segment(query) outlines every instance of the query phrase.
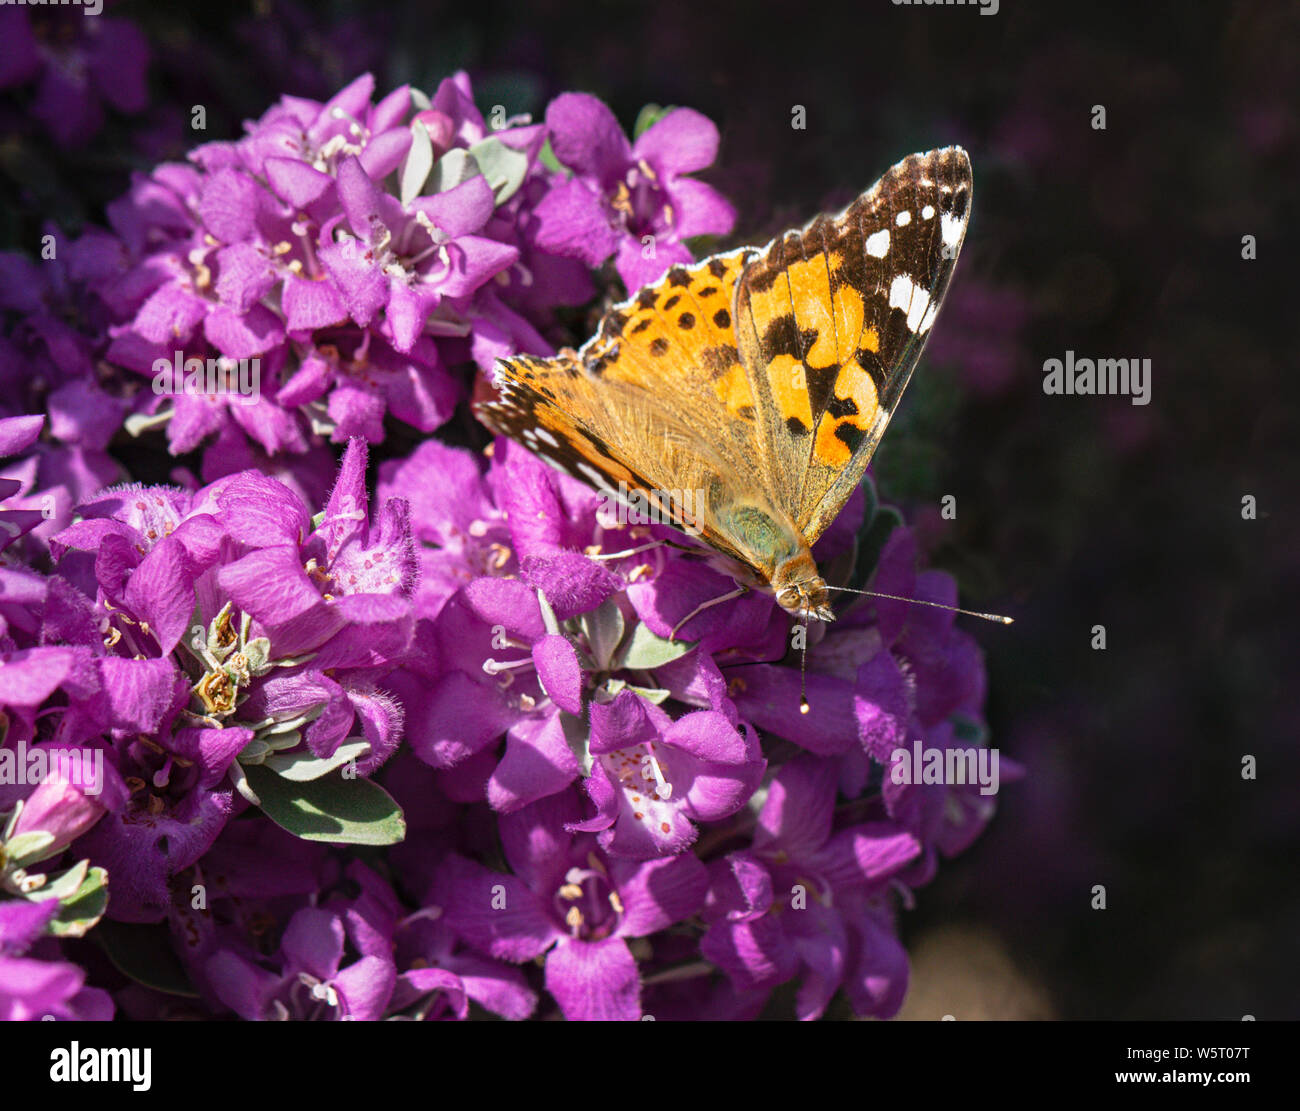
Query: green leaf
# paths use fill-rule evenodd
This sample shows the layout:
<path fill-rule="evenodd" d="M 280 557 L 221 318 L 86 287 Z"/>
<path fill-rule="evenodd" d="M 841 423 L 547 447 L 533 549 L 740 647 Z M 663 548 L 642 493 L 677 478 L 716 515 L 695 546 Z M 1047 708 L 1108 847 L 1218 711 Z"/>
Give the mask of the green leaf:
<path fill-rule="evenodd" d="M 434 166 L 426 186 L 426 192 L 430 194 L 442 193 L 458 185 L 481 172 L 478 163 L 469 152 L 461 148 L 453 148 L 445 153 Z"/>
<path fill-rule="evenodd" d="M 637 138 L 656 123 L 674 110 L 675 106 L 662 106 L 652 103 L 648 103 L 642 107 L 635 122 L 633 130 L 633 140 Z"/>
<path fill-rule="evenodd" d="M 248 781 L 257 794 L 263 812 L 284 829 L 305 840 L 349 844 L 386 845 L 399 843 L 405 838 L 405 820 L 401 808 L 379 785 L 367 779 L 345 779 L 340 775 L 332 775 L 302 783 L 294 782 L 265 767 L 251 766 L 245 769 Z"/>
<path fill-rule="evenodd" d="M 83 937 L 102 920 L 108 901 L 108 876 L 106 870 L 97 866 L 86 871 L 77 888 L 70 896 L 62 900 L 59 912 L 47 927 L 50 933 L 57 937 Z M 69 869 L 75 874 L 79 869 Z"/>
<path fill-rule="evenodd" d="M 627 689 L 631 690 L 640 695 L 649 701 L 657 705 L 661 703 L 669 697 L 671 693 L 669 690 L 660 688 L 648 688 L 629 684 Z"/>
<path fill-rule="evenodd" d="M 553 171 L 562 172 L 568 172 L 566 167 L 561 164 L 555 154 L 552 147 L 548 136 L 544 143 L 538 156 L 540 162 L 547 168 Z"/>
<path fill-rule="evenodd" d="M 650 670 L 683 656 L 694 648 L 699 641 L 671 641 L 655 634 L 643 624 L 639 624 L 635 629 L 626 649 L 623 653 L 620 667 L 635 670 Z"/>
<path fill-rule="evenodd" d="M 493 188 L 497 205 L 504 203 L 520 188 L 527 174 L 528 160 L 526 154 L 510 147 L 497 138 L 489 137 L 470 147 L 470 153 Z"/>
<path fill-rule="evenodd" d="M 54 843 L 55 839 L 54 835 L 44 830 L 32 830 L 19 835 L 9 840 L 4 846 L 5 852 L 6 867 L 25 867 L 40 860 L 48 847 Z"/>
<path fill-rule="evenodd" d="M 423 122 L 417 120 L 411 125 L 412 142 L 401 167 L 399 178 L 401 203 L 406 206 L 416 197 L 420 195 L 434 165 L 433 148 L 428 131 Z"/>
<path fill-rule="evenodd" d="M 287 754 L 277 754 L 266 757 L 262 762 L 263 766 L 271 768 L 284 778 L 294 782 L 306 782 L 318 779 L 332 771 L 354 760 L 368 755 L 370 751 L 369 742 L 363 739 L 343 743 L 329 758 L 319 758 L 309 751 Z"/>
<path fill-rule="evenodd" d="M 165 925 L 124 923 L 109 920 L 101 923 L 92 936 L 100 943 L 113 965 L 122 973 L 140 984 L 169 994 L 197 998 L 199 994 L 173 950 L 170 932 Z"/>
<path fill-rule="evenodd" d="M 608 670 L 616 650 L 625 632 L 625 623 L 623 615 L 616 602 L 611 598 L 604 601 L 599 608 L 583 616 L 582 624 L 596 669 L 602 671 Z"/>
<path fill-rule="evenodd" d="M 589 731 L 586 723 L 573 715 L 561 712 L 560 718 L 566 742 L 577 760 L 583 777 L 590 776 L 593 759 L 589 749 Z"/>
<path fill-rule="evenodd" d="M 82 886 L 89 871 L 89 859 L 84 859 L 53 878 L 47 877 L 47 882 L 28 896 L 33 901 L 42 901 L 49 898 L 55 898 L 61 901 L 71 898 Z"/>

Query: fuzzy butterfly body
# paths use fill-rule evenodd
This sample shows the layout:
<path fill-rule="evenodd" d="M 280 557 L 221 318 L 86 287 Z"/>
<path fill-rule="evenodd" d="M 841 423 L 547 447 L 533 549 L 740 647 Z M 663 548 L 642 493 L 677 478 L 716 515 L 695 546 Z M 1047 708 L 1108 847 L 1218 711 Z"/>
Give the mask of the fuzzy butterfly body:
<path fill-rule="evenodd" d="M 966 230 L 972 194 L 971 166 L 964 149 L 952 147 L 907 157 L 837 216 L 820 215 L 801 230 L 784 232 L 764 248 L 742 248 L 668 271 L 663 278 L 607 312 L 594 336 L 582 348 L 550 358 L 522 356 L 497 361 L 495 384 L 500 398 L 476 406 L 478 416 L 494 431 L 516 440 L 556 467 L 616 497 L 634 493 L 721 554 L 741 583 L 770 590 L 784 609 L 805 618 L 832 619 L 827 590 L 809 551 L 858 485 L 906 386 L 942 302 Z M 670 494 L 684 489 L 703 493 L 684 503 Z"/>

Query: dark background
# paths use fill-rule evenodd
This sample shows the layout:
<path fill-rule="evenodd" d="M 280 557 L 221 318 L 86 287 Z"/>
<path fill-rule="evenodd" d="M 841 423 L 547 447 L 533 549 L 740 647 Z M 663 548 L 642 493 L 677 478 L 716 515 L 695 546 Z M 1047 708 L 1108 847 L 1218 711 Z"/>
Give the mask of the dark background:
<path fill-rule="evenodd" d="M 4 245 L 32 242 L 21 212 L 44 211 L 73 226 L 123 189 L 127 171 L 192 146 L 183 105 L 205 105 L 209 140 L 235 134 L 283 92 L 324 98 L 365 68 L 375 71 L 381 92 L 406 80 L 430 90 L 452 69 L 468 68 L 481 104 L 541 116 L 550 97 L 573 88 L 601 95 L 629 129 L 644 103 L 691 105 L 719 123 L 724 142 L 711 178 L 738 206 L 737 242 L 756 242 L 850 199 L 905 153 L 956 142 L 970 150 L 976 182 L 972 222 L 945 312 L 874 467 L 881 490 L 918 528 L 931 563 L 957 574 L 966 604 L 1016 615 L 1010 628 L 967 622 L 988 653 L 991 742 L 1028 769 L 1024 780 L 1004 785 L 997 819 L 971 851 L 944 867 L 901 926 L 914 962 L 914 987 L 903 1017 L 1299 1018 L 1300 762 L 1294 680 L 1297 590 L 1295 281 L 1288 275 L 1298 236 L 1300 8 L 1288 3 L 1061 5 L 1004 0 L 991 17 L 976 6 L 897 6 L 886 0 L 827 7 L 811 3 L 673 4 L 334 3 L 300 7 L 271 1 L 189 10 L 132 1 L 111 9 L 145 28 L 154 54 L 148 122 L 114 120 L 91 147 L 32 164 L 22 147 L 0 150 Z M 1044 395 L 1042 362 L 1066 354 L 1152 360 L 1151 401 Z M 956 495 L 957 520 L 939 518 L 942 495 Z M 1258 259 L 1242 259 L 1242 235 L 1256 236 Z M 1107 649 L 1092 649 L 1093 625 L 1105 625 Z M 1242 520 L 1245 494 L 1257 499 L 1257 520 Z M 1257 758 L 1257 779 L 1242 779 L 1243 756 Z M 1105 885 L 1106 910 L 1092 909 L 1094 885 Z M 791 128 L 794 105 L 806 108 L 806 129 Z M 1094 105 L 1106 108 L 1106 130 L 1093 129 Z"/>

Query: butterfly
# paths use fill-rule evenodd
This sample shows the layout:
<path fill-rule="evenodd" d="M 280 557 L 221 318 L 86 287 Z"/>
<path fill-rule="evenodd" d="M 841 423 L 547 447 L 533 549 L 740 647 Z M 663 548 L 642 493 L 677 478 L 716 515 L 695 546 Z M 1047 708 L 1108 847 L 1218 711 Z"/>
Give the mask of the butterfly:
<path fill-rule="evenodd" d="M 499 397 L 476 405 L 477 416 L 494 432 L 513 438 L 555 467 L 622 501 L 637 496 L 672 523 L 706 542 L 742 588 L 766 589 L 783 609 L 803 619 L 834 620 L 827 588 L 810 551 L 858 486 L 910 378 L 943 300 L 967 228 L 972 196 L 971 166 L 965 150 L 955 146 L 909 156 L 896 164 L 839 215 L 820 215 L 800 230 L 786 231 L 762 248 L 742 248 L 669 269 L 661 279 L 606 311 L 595 334 L 580 348 L 546 358 L 523 355 L 497 360 L 494 381 Z"/>

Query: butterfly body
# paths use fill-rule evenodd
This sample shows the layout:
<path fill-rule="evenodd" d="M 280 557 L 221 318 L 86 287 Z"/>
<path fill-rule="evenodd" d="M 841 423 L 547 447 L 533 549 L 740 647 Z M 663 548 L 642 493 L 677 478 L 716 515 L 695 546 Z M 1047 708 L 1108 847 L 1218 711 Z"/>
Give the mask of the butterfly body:
<path fill-rule="evenodd" d="M 669 270 L 662 279 L 607 311 L 595 335 L 580 349 L 545 358 L 523 355 L 497 362 L 498 399 L 477 405 L 478 416 L 493 430 L 517 440 L 549 463 L 615 497 L 631 490 L 668 520 L 704 541 L 741 584 L 767 590 L 785 610 L 804 619 L 832 620 L 826 585 L 810 551 L 860 482 L 910 376 L 941 304 L 967 225 L 971 195 L 970 163 L 962 148 L 952 147 L 907 157 L 840 214 L 819 216 L 801 230 L 786 232 L 763 248 L 743 248 Z M 686 504 L 671 495 L 682 489 L 700 493 Z"/>

